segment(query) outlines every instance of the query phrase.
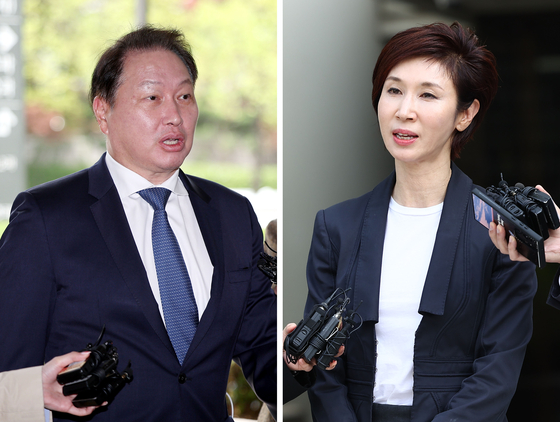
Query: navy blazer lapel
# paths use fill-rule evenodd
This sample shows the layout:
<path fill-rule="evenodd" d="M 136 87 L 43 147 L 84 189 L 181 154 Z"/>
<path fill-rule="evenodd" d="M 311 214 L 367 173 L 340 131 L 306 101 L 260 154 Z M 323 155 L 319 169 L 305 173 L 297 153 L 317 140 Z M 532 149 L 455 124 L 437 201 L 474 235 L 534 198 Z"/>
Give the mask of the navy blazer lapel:
<path fill-rule="evenodd" d="M 356 306 L 363 300 L 359 312 L 363 319 L 378 322 L 379 318 L 379 296 L 381 269 L 384 242 L 389 204 L 396 179 L 394 172 L 382 182 L 372 191 L 365 211 L 358 256 L 355 280 L 360 280 L 354 287 L 352 303 Z"/>
<path fill-rule="evenodd" d="M 219 304 L 221 299 L 225 277 L 223 244 L 221 233 L 222 233 L 220 213 L 212 204 L 212 198 L 196 183 L 195 178 L 185 175 L 181 170 L 179 175 L 188 192 L 204 241 L 212 263 L 214 267 L 211 290 L 211 296 L 209 301 L 200 321 L 194 338 L 191 344 L 184 363 L 188 362 L 188 357 L 192 354 L 201 343 L 201 341 L 208 330 L 219 308 Z"/>
<path fill-rule="evenodd" d="M 441 218 L 420 304 L 419 312 L 443 315 L 449 284 L 462 226 L 471 196 L 472 181 L 452 162 L 452 174 L 445 197 Z M 383 249 L 389 204 L 396 179 L 394 172 L 372 191 L 365 211 L 357 262 L 357 266 L 355 279 L 360 281 L 353 286 L 354 291 L 352 303 L 356 305 L 363 299 L 363 304 L 360 308 L 360 313 L 363 319 L 377 322 L 379 309 L 379 292 Z"/>
<path fill-rule="evenodd" d="M 118 193 L 105 163 L 105 153 L 100 160 L 89 169 L 89 194 L 99 199 L 91 205 L 91 211 L 104 240 L 123 278 L 154 330 L 169 350 L 174 354 L 174 350 L 170 341 L 150 285 L 130 228 Z"/>
<path fill-rule="evenodd" d="M 419 310 L 420 314 L 427 313 L 438 315 L 443 315 L 452 271 L 462 227 L 464 223 L 469 202 L 471 199 L 472 181 L 452 162 L 452 176 L 448 185 L 434 247 L 424 287 Z"/>

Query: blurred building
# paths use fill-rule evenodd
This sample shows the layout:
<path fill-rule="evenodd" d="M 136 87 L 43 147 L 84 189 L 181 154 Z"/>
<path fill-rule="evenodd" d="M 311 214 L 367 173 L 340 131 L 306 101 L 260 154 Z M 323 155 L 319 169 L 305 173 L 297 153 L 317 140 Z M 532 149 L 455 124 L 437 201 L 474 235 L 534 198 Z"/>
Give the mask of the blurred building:
<path fill-rule="evenodd" d="M 7 219 L 12 201 L 16 194 L 25 187 L 25 166 L 23 162 L 23 140 L 25 136 L 25 121 L 23 101 L 23 87 L 21 49 L 21 28 L 22 18 L 19 0 L 2 0 L 0 4 L 0 187 L 0 221 Z"/>
<path fill-rule="evenodd" d="M 344 2 L 332 0 L 283 1 L 283 233 L 283 276 L 280 286 L 283 296 L 283 323 L 296 322 L 301 318 L 306 296 L 305 268 L 315 214 L 318 210 L 369 191 L 393 169 L 393 160 L 384 149 L 371 103 L 371 77 L 378 53 L 386 41 L 397 32 L 410 27 L 439 21 L 449 24 L 456 20 L 474 29 L 481 40 L 496 55 L 500 77 L 500 90 L 482 126 L 456 163 L 478 184 L 485 186 L 498 183 L 502 174 L 509 183 L 542 184 L 560 202 L 560 172 L 556 163 L 560 158 L 560 143 L 555 139 L 554 128 L 560 108 L 560 34 L 557 29 L 560 21 L 560 0 L 355 0 Z M 560 412 L 554 399 L 560 394 L 560 365 L 557 358 L 560 346 L 560 313 L 544 303 L 557 266 L 550 265 L 538 271 L 539 289 L 535 302 L 535 328 L 517 391 L 508 414 L 509 421 L 560 421 Z M 311 421 L 306 396 L 284 406 L 284 421 Z"/>

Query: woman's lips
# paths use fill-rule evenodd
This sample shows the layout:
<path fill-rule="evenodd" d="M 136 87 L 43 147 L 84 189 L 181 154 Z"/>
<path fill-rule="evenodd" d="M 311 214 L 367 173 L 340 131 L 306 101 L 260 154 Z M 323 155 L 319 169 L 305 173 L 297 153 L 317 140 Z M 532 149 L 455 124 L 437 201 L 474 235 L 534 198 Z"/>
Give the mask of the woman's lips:
<path fill-rule="evenodd" d="M 418 137 L 418 135 L 411 131 L 398 129 L 398 130 L 393 131 L 393 138 L 395 142 L 399 145 L 404 146 L 409 145 L 415 142 L 415 141 Z"/>

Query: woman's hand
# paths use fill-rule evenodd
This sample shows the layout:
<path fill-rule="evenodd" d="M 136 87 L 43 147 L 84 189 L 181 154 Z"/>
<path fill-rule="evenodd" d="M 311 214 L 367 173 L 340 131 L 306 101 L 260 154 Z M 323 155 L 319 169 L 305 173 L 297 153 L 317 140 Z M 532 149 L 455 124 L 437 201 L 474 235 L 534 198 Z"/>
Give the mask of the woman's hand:
<path fill-rule="evenodd" d="M 295 363 L 288 362 L 286 355 L 286 351 L 283 350 L 284 357 L 284 361 L 290 370 L 295 371 L 303 371 L 307 372 L 311 371 L 316 364 L 315 358 L 312 359 L 311 363 L 306 362 L 302 357 Z M 283 345 L 288 334 L 292 332 L 297 326 L 295 323 L 290 323 L 286 325 L 283 331 Z M 330 363 L 326 370 L 333 370 L 336 366 L 337 362 L 334 358 Z M 341 356 L 344 352 L 344 345 L 341 345 L 338 352 L 335 357 Z"/>
<path fill-rule="evenodd" d="M 96 406 L 81 408 L 74 407 L 72 401 L 77 395 L 64 396 L 62 392 L 62 386 L 57 381 L 57 376 L 65 367 L 74 362 L 79 362 L 88 358 L 89 352 L 73 352 L 60 356 L 54 358 L 45 364 L 42 369 L 43 399 L 45 408 L 50 410 L 67 413 L 78 416 L 85 416 L 90 414 L 97 408 Z"/>

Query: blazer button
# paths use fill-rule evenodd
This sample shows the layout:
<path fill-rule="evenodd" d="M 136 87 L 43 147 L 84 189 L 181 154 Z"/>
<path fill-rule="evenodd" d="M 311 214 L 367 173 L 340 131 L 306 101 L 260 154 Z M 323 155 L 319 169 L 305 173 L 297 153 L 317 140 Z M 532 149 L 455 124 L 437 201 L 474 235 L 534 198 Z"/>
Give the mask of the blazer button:
<path fill-rule="evenodd" d="M 180 384 L 184 384 L 186 381 L 186 375 L 184 373 L 180 373 L 178 379 L 178 380 Z"/>

